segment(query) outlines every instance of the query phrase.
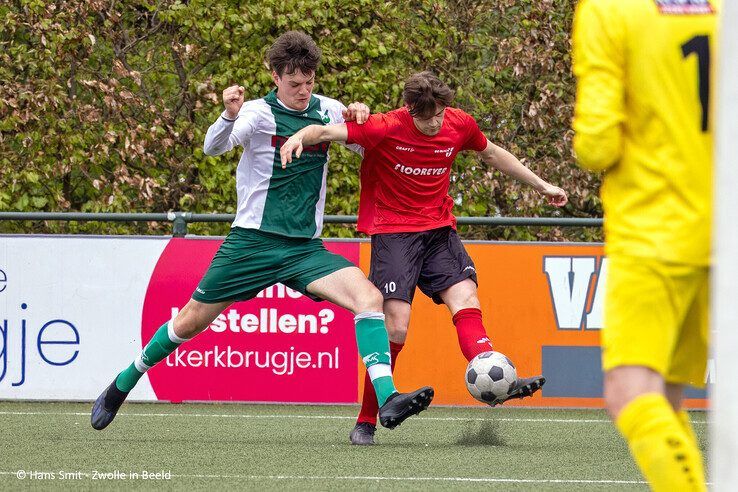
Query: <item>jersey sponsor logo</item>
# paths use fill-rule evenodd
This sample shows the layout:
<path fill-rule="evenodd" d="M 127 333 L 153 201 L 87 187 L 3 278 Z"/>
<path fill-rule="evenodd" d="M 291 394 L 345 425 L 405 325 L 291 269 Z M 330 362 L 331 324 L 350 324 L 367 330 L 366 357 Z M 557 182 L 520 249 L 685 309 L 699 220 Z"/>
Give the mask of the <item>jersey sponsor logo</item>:
<path fill-rule="evenodd" d="M 709 0 L 654 0 L 661 14 L 676 15 L 713 14 L 715 11 Z"/>
<path fill-rule="evenodd" d="M 321 119 L 324 124 L 326 124 L 330 123 L 331 119 L 330 121 L 329 111 L 327 109 L 323 111 L 321 115 Z"/>
<path fill-rule="evenodd" d="M 202 289 L 199 287 L 198 288 L 197 286 L 196 291 L 201 294 L 205 294 L 206 292 Z"/>
<path fill-rule="evenodd" d="M 452 154 L 454 150 L 454 147 L 449 147 L 451 148 L 443 149 L 437 149 L 433 152 L 437 154 L 443 153 L 446 157 L 450 157 Z"/>
<path fill-rule="evenodd" d="M 445 167 L 435 168 L 423 168 L 406 166 L 400 163 L 395 165 L 394 170 L 402 174 L 408 175 L 421 176 L 436 176 L 445 174 L 449 169 Z"/>
<path fill-rule="evenodd" d="M 303 147 L 303 152 L 311 152 L 325 154 L 327 153 L 331 142 L 321 142 L 316 144 Z M 272 148 L 280 149 L 282 145 L 287 141 L 289 137 L 277 135 L 273 135 L 271 140 Z"/>
<path fill-rule="evenodd" d="M 476 274 L 476 269 L 472 266 L 468 266 L 464 268 L 463 271 L 464 272 L 468 270 L 471 270 L 475 272 Z"/>
<path fill-rule="evenodd" d="M 414 152 L 415 150 L 414 148 L 410 147 L 396 146 L 395 149 L 401 151 L 410 152 Z"/>

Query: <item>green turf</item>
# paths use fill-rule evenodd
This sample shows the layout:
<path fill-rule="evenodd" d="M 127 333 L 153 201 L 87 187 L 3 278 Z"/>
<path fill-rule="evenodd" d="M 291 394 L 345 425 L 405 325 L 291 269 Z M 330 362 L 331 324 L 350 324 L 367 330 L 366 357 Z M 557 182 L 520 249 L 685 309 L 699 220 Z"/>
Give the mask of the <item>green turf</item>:
<path fill-rule="evenodd" d="M 347 439 L 357 407 L 265 405 L 149 404 L 126 404 L 112 425 L 102 432 L 94 431 L 89 423 L 90 404 L 0 402 L 0 491 L 21 488 L 90 488 L 98 485 L 122 489 L 192 489 L 233 488 L 266 490 L 363 490 L 381 488 L 386 490 L 453 489 L 544 490 L 645 490 L 643 483 L 607 483 L 603 481 L 642 481 L 624 445 L 602 411 L 560 410 L 432 408 L 392 431 L 378 429 L 378 447 L 351 447 Z M 105 483 L 88 478 L 61 480 L 60 472 L 140 472 L 171 471 L 171 480 L 116 480 Z M 693 413 L 692 418 L 704 451 L 707 429 L 704 413 Z M 55 479 L 17 479 L 16 470 L 54 472 Z M 573 421 L 533 421 L 529 419 L 568 420 Z M 593 481 L 578 484 L 572 480 Z"/>

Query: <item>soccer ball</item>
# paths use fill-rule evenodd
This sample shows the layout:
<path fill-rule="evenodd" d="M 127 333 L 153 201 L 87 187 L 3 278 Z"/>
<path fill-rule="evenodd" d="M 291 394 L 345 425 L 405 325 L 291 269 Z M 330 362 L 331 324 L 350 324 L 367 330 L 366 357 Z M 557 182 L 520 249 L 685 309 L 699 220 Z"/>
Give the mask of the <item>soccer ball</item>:
<path fill-rule="evenodd" d="M 516 381 L 517 377 L 515 366 L 504 354 L 494 351 L 487 351 L 478 355 L 470 361 L 467 367 L 465 380 L 468 390 L 473 397 L 479 401 L 488 404 L 492 404 L 500 398 L 505 399 Z"/>

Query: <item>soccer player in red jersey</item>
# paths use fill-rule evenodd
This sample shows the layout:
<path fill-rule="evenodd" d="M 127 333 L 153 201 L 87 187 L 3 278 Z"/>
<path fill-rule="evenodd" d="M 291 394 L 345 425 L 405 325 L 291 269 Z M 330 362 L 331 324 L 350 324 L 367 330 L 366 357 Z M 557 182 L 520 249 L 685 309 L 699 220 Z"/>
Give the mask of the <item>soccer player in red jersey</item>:
<path fill-rule="evenodd" d="M 371 262 L 369 278 L 382 292 L 393 367 L 406 338 L 415 286 L 437 303 L 447 305 L 457 330 L 460 347 L 467 361 L 492 348 L 482 321 L 475 268 L 455 230 L 456 220 L 452 212 L 454 201 L 448 194 L 451 168 L 458 151 L 475 150 L 484 162 L 532 187 L 547 199 L 551 205 L 564 206 L 568 197 L 563 190 L 546 182 L 522 164 L 516 157 L 488 140 L 472 117 L 463 111 L 452 107 L 453 91 L 429 71 L 412 75 L 406 82 L 403 93 L 405 107 L 385 113 L 371 115 L 364 125 L 353 123 L 305 127 L 285 142 L 280 150 L 283 167 L 290 163 L 294 154 L 299 157 L 307 146 L 326 141 L 357 143 L 365 149 L 362 163 L 358 231 L 371 235 Z M 365 387 L 359 419 L 350 436 L 352 444 L 374 444 L 377 408 L 374 394 L 369 383 Z M 545 378 L 539 377 L 519 379 L 509 398 L 529 397 L 544 384 Z"/>

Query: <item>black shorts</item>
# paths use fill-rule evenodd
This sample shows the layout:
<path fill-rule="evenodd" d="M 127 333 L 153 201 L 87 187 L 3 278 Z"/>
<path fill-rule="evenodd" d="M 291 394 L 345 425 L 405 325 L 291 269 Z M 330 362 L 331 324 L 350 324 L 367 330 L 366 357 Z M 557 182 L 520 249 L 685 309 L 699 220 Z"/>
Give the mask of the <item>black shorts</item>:
<path fill-rule="evenodd" d="M 448 226 L 437 229 L 419 232 L 374 234 L 371 239 L 371 258 L 369 279 L 382 293 L 385 299 L 400 299 L 412 304 L 416 286 L 437 304 L 443 303 L 438 294 L 442 291 L 468 278 L 477 283 L 476 269 L 455 230 Z"/>

